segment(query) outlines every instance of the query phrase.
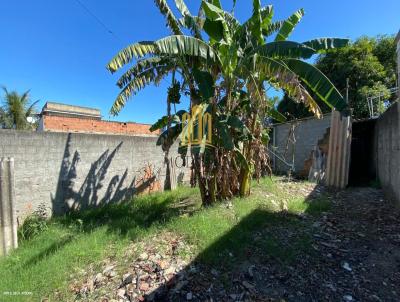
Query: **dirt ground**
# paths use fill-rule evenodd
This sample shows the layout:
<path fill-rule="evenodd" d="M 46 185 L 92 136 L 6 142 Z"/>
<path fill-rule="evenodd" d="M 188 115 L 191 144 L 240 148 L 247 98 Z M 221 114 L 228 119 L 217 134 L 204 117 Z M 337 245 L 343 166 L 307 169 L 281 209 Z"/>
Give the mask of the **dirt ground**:
<path fill-rule="evenodd" d="M 142 271 L 142 276 L 127 274 L 118 281 L 101 283 L 94 278 L 88 286 L 98 287 L 97 295 L 82 296 L 82 288 L 77 289 L 78 297 L 102 301 L 116 301 L 100 298 L 107 290 L 115 292 L 117 301 L 400 301 L 400 211 L 384 198 L 381 190 L 370 188 L 352 188 L 339 192 L 330 192 L 316 186 L 281 182 L 282 189 L 294 194 L 306 195 L 309 203 L 322 194 L 330 200 L 331 204 L 329 210 L 315 215 L 312 211 L 299 215 L 290 214 L 284 211 L 265 217 L 266 223 L 253 228 L 241 223 L 220 240 L 235 240 L 235 232 L 242 234 L 243 242 L 235 242 L 231 244 L 242 245 L 243 257 L 228 259 L 233 256 L 228 253 L 225 260 L 219 263 L 205 264 L 200 255 L 188 262 L 183 261 L 174 251 L 179 247 L 180 238 L 173 235 L 167 239 L 153 238 L 158 243 L 164 246 L 164 256 L 154 252 L 154 244 L 149 243 L 143 247 L 144 252 L 135 262 L 136 271 Z M 149 290 L 146 286 L 150 280 L 158 280 L 157 288 Z M 249 221 L 260 218 L 261 212 L 248 217 Z M 219 252 L 217 244 L 204 252 Z M 127 284 L 123 280 L 128 278 L 131 284 Z M 147 293 L 142 295 L 134 293 L 141 291 Z"/>

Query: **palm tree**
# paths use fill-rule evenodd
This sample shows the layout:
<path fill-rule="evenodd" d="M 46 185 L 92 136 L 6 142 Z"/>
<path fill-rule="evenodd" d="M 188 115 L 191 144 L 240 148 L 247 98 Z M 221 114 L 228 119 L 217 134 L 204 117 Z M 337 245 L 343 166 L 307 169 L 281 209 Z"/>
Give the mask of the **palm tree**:
<path fill-rule="evenodd" d="M 3 89 L 5 94 L 2 108 L 3 114 L 3 119 L 2 123 L 4 124 L 5 128 L 11 128 L 19 130 L 25 130 L 33 128 L 33 124 L 28 121 L 28 117 L 32 116 L 35 112 L 35 106 L 38 102 L 38 101 L 31 103 L 29 95 L 29 90 L 23 93 L 22 95 L 15 91 L 9 92 L 4 86 Z"/>
<path fill-rule="evenodd" d="M 250 193 L 249 181 L 260 158 L 260 152 L 264 152 L 268 134 L 261 121 L 266 116 L 283 117 L 278 114 L 266 96 L 266 85 L 282 89 L 294 99 L 305 104 L 318 118 L 322 114 L 311 94 L 315 95 L 331 107 L 341 111 L 346 108 L 346 104 L 334 85 L 317 68 L 303 60 L 328 49 L 347 45 L 348 39 L 322 38 L 300 43 L 286 40 L 304 15 L 303 9 L 296 12 L 286 20 L 273 22 L 272 19 L 274 11 L 272 6 L 261 7 L 260 0 L 253 0 L 253 15 L 242 25 L 233 14 L 223 10 L 219 0 L 202 1 L 198 15 L 193 17 L 182 0 L 175 0 L 176 5 L 182 16 L 178 21 L 165 0 L 155 0 L 156 4 L 165 17 L 173 35 L 154 41 L 141 42 L 130 45 L 118 53 L 109 63 L 107 67 L 112 73 L 131 62 L 136 60 L 136 64 L 123 74 L 117 84 L 122 89 L 110 111 L 116 115 L 123 107 L 126 101 L 140 90 L 152 83 L 156 83 L 173 71 L 177 71 L 183 79 L 182 89 L 186 89 L 190 92 L 191 105 L 203 104 L 206 110 L 212 112 L 215 148 L 210 150 L 201 146 L 200 151 L 192 149 L 194 156 L 194 166 L 203 201 L 208 204 L 218 198 L 228 198 L 236 194 L 245 195 Z M 165 127 L 172 119 L 176 124 L 161 135 L 162 141 L 171 143 L 185 127 L 180 121 L 178 116 L 161 118 L 154 126 L 154 130 Z M 183 28 L 189 29 L 192 35 L 183 35 Z M 207 41 L 203 39 L 203 32 L 210 37 Z M 276 32 L 275 38 L 270 37 Z"/>
<path fill-rule="evenodd" d="M 4 111 L 2 107 L 0 107 L 0 129 L 5 128 L 6 128 L 8 123 L 8 119 L 5 112 Z"/>

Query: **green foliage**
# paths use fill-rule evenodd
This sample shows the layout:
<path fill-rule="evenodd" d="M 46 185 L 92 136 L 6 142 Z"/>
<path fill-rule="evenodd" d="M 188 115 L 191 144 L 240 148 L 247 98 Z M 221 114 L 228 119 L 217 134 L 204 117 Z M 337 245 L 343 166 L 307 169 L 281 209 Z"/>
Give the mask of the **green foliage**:
<path fill-rule="evenodd" d="M 390 99 L 391 95 L 389 90 L 383 83 L 377 82 L 372 85 L 372 87 L 364 86 L 358 91 L 358 93 L 361 99 L 367 101 L 367 97 L 375 97 L 372 99 L 374 114 L 384 113 L 385 109 L 385 106 L 384 102 Z M 359 102 L 353 104 L 354 111 L 358 113 L 358 115 L 368 116 L 370 111 L 366 112 L 367 108 L 364 103 Z"/>
<path fill-rule="evenodd" d="M 171 85 L 168 89 L 168 96 L 167 96 L 169 104 L 179 104 L 180 102 L 181 95 L 180 93 L 180 89 L 181 87 L 179 82 L 177 81 L 171 84 Z"/>
<path fill-rule="evenodd" d="M 215 123 L 218 133 L 218 146 L 227 150 L 233 150 L 235 146 L 234 145 L 234 141 L 227 123 L 227 120 L 222 119 L 217 121 L 217 123 Z"/>
<path fill-rule="evenodd" d="M 189 29 L 196 38 L 202 39 L 201 32 L 204 26 L 204 19 L 194 16 L 186 15 L 183 18 L 179 19 L 179 21 L 182 26 L 183 27 Z"/>
<path fill-rule="evenodd" d="M 136 59 L 136 64 L 123 75 L 117 83 L 121 90 L 111 110 L 115 115 L 119 112 L 129 98 L 148 85 L 155 84 L 170 73 L 181 77 L 182 84 L 179 89 L 189 95 L 191 106 L 202 104 L 208 105 L 212 120 L 212 134 L 214 149 L 205 149 L 205 142 L 197 146 L 191 146 L 195 164 L 195 174 L 205 203 L 210 203 L 218 199 L 225 199 L 243 193 L 248 194 L 251 175 L 244 165 L 238 165 L 239 159 L 232 151 L 238 148 L 249 166 L 254 166 L 255 176 L 260 178 L 261 171 L 269 164 L 264 145 L 268 138 L 263 128 L 265 120 L 272 116 L 284 120 L 283 116 L 275 111 L 267 98 L 265 84 L 284 91 L 292 98 L 302 103 L 319 118 L 321 111 L 314 97 L 328 105 L 342 111 L 346 109 L 346 104 L 338 91 L 323 73 L 308 63 L 299 59 L 308 59 L 313 55 L 337 47 L 346 45 L 347 39 L 321 38 L 302 43 L 286 40 L 304 15 L 302 8 L 284 21 L 272 21 L 274 11 L 272 6 L 261 7 L 261 0 L 253 0 L 252 14 L 248 20 L 242 23 L 222 8 L 220 1 L 201 1 L 200 12 L 196 19 L 190 13 L 183 0 L 178 0 L 174 2 L 183 18 L 179 23 L 175 18 L 165 1 L 155 1 L 173 34 L 152 42 L 141 42 L 132 45 L 123 50 L 110 61 L 108 69 L 112 72 Z M 168 150 L 181 131 L 188 131 L 188 127 L 178 122 L 161 134 L 157 145 L 162 145 L 164 150 Z M 167 117 L 163 117 L 151 129 L 158 129 L 172 121 Z M 192 35 L 182 35 L 182 27 L 189 28 Z M 278 31 L 274 42 L 270 42 L 268 35 Z M 208 35 L 208 40 L 202 39 L 202 32 Z M 170 100 L 167 111 L 170 116 Z M 206 156 L 215 160 L 206 160 Z"/>
<path fill-rule="evenodd" d="M 234 151 L 235 151 L 236 158 L 239 163 L 246 171 L 250 171 L 250 165 L 243 154 L 240 150 L 236 148 Z"/>
<path fill-rule="evenodd" d="M 327 76 L 342 94 L 346 91 L 346 78 L 349 78 L 349 101 L 350 105 L 353 109 L 353 114 L 355 118 L 364 118 L 369 116 L 367 97 L 382 94 L 384 98 L 374 100 L 374 110 L 381 113 L 384 108 L 383 100 L 393 101 L 393 96 L 388 96 L 388 88 L 396 87 L 396 48 L 393 36 L 379 36 L 375 37 L 363 37 L 348 45 L 348 41 L 341 39 L 318 39 L 302 43 L 317 50 L 322 53 L 318 58 L 316 63 L 316 67 Z M 279 104 L 278 109 L 281 113 L 288 112 L 291 118 L 303 118 L 311 115 L 302 103 L 296 103 L 286 95 Z M 315 99 L 323 112 L 330 112 L 329 106 L 327 106 L 318 98 Z M 335 46 L 335 50 L 330 48 Z"/>
<path fill-rule="evenodd" d="M 297 11 L 291 16 L 286 20 L 283 23 L 275 39 L 275 41 L 285 41 L 289 36 L 296 26 L 300 21 L 304 15 L 304 11 L 305 10 L 301 9 Z"/>
<path fill-rule="evenodd" d="M 112 73 L 116 72 L 119 69 L 126 64 L 130 63 L 133 59 L 137 59 L 145 56 L 149 54 L 154 53 L 155 49 L 153 42 L 147 41 L 142 41 L 144 42 L 139 42 L 128 46 L 119 52 L 107 65 L 107 69 Z"/>
<path fill-rule="evenodd" d="M 339 90 L 344 92 L 346 87 L 346 78 L 349 78 L 349 101 L 350 105 L 354 110 L 353 114 L 357 118 L 369 117 L 368 106 L 366 96 L 372 93 L 382 91 L 384 92 L 396 85 L 396 65 L 395 56 L 396 52 L 395 47 L 394 37 L 390 36 L 380 36 L 373 38 L 367 37 L 363 37 L 357 40 L 349 46 L 341 49 L 331 50 L 319 58 L 317 62 L 317 67 L 328 76 Z"/>
<path fill-rule="evenodd" d="M 304 104 L 293 99 L 289 95 L 285 94 L 278 104 L 277 109 L 281 114 L 285 116 L 287 120 L 291 120 L 297 118 L 303 118 L 312 116 L 312 114 Z M 327 113 L 331 112 L 331 108 L 323 102 L 317 99 L 317 101 L 322 113 Z M 273 117 L 276 122 L 281 122 L 278 118 Z"/>
<path fill-rule="evenodd" d="M 161 134 L 158 139 L 156 144 L 159 146 L 162 146 L 163 151 L 169 150 L 170 146 L 174 143 L 182 131 L 182 124 L 177 124 L 173 126 L 172 126 L 168 129 L 167 129 L 163 132 Z"/>
<path fill-rule="evenodd" d="M 346 105 L 343 101 L 342 95 L 339 92 L 329 79 L 317 68 L 312 65 L 296 59 L 288 59 L 284 61 L 290 69 L 297 74 L 302 81 L 304 83 L 310 88 L 312 92 L 316 94 L 322 101 L 332 108 L 336 108 L 337 110 L 341 111 L 345 109 Z"/>
<path fill-rule="evenodd" d="M 206 60 L 209 60 L 213 62 L 218 61 L 219 58 L 213 48 L 202 40 L 190 36 L 178 35 L 174 35 L 176 36 L 171 36 L 155 41 L 154 44 L 156 46 L 156 50 L 157 54 L 164 55 L 174 55 L 187 56 L 200 57 Z"/>
<path fill-rule="evenodd" d="M 28 240 L 41 233 L 47 229 L 47 225 L 46 220 L 39 216 L 35 214 L 33 214 L 26 218 L 26 219 L 23 224 L 18 230 L 18 236 L 20 240 Z"/>
<path fill-rule="evenodd" d="M 315 39 L 301 43 L 317 51 L 322 52 L 326 52 L 326 50 L 345 47 L 346 45 L 347 47 L 349 43 L 349 39 L 335 38 L 318 38 L 320 39 Z"/>
<path fill-rule="evenodd" d="M 19 92 L 13 91 L 9 92 L 4 86 L 3 88 L 4 94 L 4 98 L 3 103 L 1 108 L 0 106 L 0 127 L 9 128 L 13 128 L 19 130 L 26 130 L 35 129 L 37 125 L 28 122 L 27 118 L 33 116 L 36 112 L 36 105 L 38 101 L 32 103 L 29 96 L 29 90 L 22 94 L 17 93 Z"/>
<path fill-rule="evenodd" d="M 276 22 L 272 22 L 265 26 L 263 26 L 262 32 L 264 36 L 268 37 L 269 36 L 280 30 L 284 22 L 282 21 L 274 21 Z"/>
<path fill-rule="evenodd" d="M 263 45 L 255 49 L 254 53 L 264 56 L 274 58 L 300 58 L 307 59 L 311 57 L 311 56 L 317 52 L 313 49 L 303 44 L 291 41 L 277 41 L 275 42 L 271 42 Z"/>
<path fill-rule="evenodd" d="M 158 66 L 152 69 L 148 69 L 138 75 L 129 82 L 121 91 L 117 97 L 110 111 L 110 114 L 117 115 L 121 109 L 125 106 L 126 102 L 133 96 L 153 82 L 157 82 L 160 79 L 164 78 L 168 73 L 168 72 L 172 71 L 173 67 L 171 66 L 163 67 L 165 66 Z"/>
<path fill-rule="evenodd" d="M 168 64 L 168 61 L 164 59 L 164 60 L 159 57 L 153 57 L 149 58 L 143 59 L 137 61 L 136 65 L 135 65 L 126 71 L 120 78 L 117 82 L 117 86 L 122 89 L 123 88 L 137 77 L 138 77 L 142 74 L 147 70 L 151 69 L 155 69 Z"/>
<path fill-rule="evenodd" d="M 48 229 L 47 220 L 47 212 L 44 204 L 41 204 L 36 211 L 25 219 L 23 224 L 19 227 L 18 232 L 18 236 L 19 240 L 29 240 L 47 230 Z"/>
<path fill-rule="evenodd" d="M 199 91 L 201 95 L 205 101 L 214 96 L 214 90 L 215 90 L 214 86 L 214 82 L 212 76 L 209 72 L 196 69 L 193 69 L 193 75 L 195 80 L 198 85 L 199 89 Z"/>
<path fill-rule="evenodd" d="M 167 22 L 167 26 L 172 30 L 174 34 L 179 35 L 183 34 L 182 33 L 179 23 L 172 12 L 167 2 L 167 0 L 155 0 L 154 2 L 159 9 L 160 13 L 165 17 Z M 182 9 L 184 9 L 183 5 L 178 6 Z M 179 4 L 179 3 L 180 2 L 176 3 Z"/>
<path fill-rule="evenodd" d="M 202 7 L 207 18 L 205 19 L 204 28 L 203 26 L 204 31 L 208 34 L 211 39 L 217 42 L 225 43 L 229 43 L 229 30 L 227 22 L 224 20 L 225 12 L 219 7 L 209 2 L 203 1 L 202 3 Z"/>
<path fill-rule="evenodd" d="M 396 46 L 394 36 L 380 35 L 375 38 L 373 54 L 378 58 L 379 62 L 383 65 L 386 72 L 386 81 L 384 82 L 388 87 L 392 87 L 396 85 L 396 70 L 397 72 Z"/>
<path fill-rule="evenodd" d="M 283 78 L 272 74 L 271 65 L 278 66 L 281 72 L 285 67 L 288 61 L 280 62 L 266 61 L 272 58 L 283 60 L 301 58 L 309 58 L 315 53 L 336 47 L 341 47 L 347 43 L 347 39 L 323 38 L 308 41 L 303 44 L 291 41 L 285 41 L 303 16 L 305 12 L 301 9 L 297 11 L 285 21 L 272 22 L 273 10 L 272 6 L 261 7 L 260 0 L 253 0 L 253 15 L 241 25 L 231 14 L 223 10 L 219 1 L 202 1 L 201 7 L 205 14 L 205 24 L 203 28 L 211 39 L 208 43 L 198 38 L 177 34 L 176 25 L 173 15 L 165 1 L 155 1 L 161 12 L 165 16 L 174 35 L 152 42 L 140 42 L 132 45 L 121 51 L 108 65 L 108 69 L 113 72 L 130 62 L 134 58 L 139 59 L 144 56 L 151 55 L 155 57 L 138 61 L 136 65 L 125 73 L 117 83 L 122 89 L 112 108 L 112 113 L 117 114 L 127 100 L 139 90 L 165 76 L 171 69 L 167 62 L 177 59 L 173 64 L 179 65 L 182 71 L 187 74 L 182 74 L 188 84 L 195 78 L 205 99 L 211 98 L 214 92 L 209 89 L 213 85 L 205 85 L 204 76 L 200 80 L 198 69 L 199 60 L 185 63 L 191 57 L 196 57 L 201 60 L 206 60 L 206 67 L 219 68 L 223 77 L 241 79 L 248 81 L 249 74 L 244 71 L 253 65 L 252 72 L 259 68 L 270 71 L 260 80 L 272 81 L 275 87 L 289 90 L 291 97 L 304 101 L 313 113 L 320 114 L 316 104 L 311 95 L 298 83 L 286 83 Z M 325 102 L 342 110 L 345 106 L 341 97 L 332 84 L 320 73 L 312 71 L 313 84 L 307 80 L 312 91 Z M 179 11 L 184 18 L 191 15 L 184 1 L 180 0 L 175 2 Z M 256 66 L 257 56 L 253 56 L 253 63 L 249 59 L 248 55 L 256 54 L 268 58 L 262 62 L 268 62 L 268 67 Z M 265 43 L 263 34 L 269 34 L 279 29 L 275 42 Z M 303 71 L 303 80 L 310 72 L 311 68 L 305 63 L 295 71 Z M 298 67 L 299 63 L 292 62 L 294 67 Z M 251 47 L 250 53 L 245 50 Z M 289 74 L 289 70 L 285 70 L 285 74 Z M 289 75 L 293 80 L 295 75 Z M 317 80 L 323 84 L 317 85 Z M 236 81 L 228 81 L 232 84 Z M 304 71 L 307 66 L 308 72 Z M 192 93 L 196 92 L 191 88 Z"/>
<path fill-rule="evenodd" d="M 282 123 L 286 121 L 288 119 L 278 110 L 274 108 L 271 108 L 268 112 L 268 116 L 269 116 L 274 120 Z"/>
<path fill-rule="evenodd" d="M 293 67 L 297 67 L 294 59 L 287 59 L 283 61 L 261 56 L 254 56 L 252 64 L 252 68 L 255 73 L 259 69 L 262 75 L 276 88 L 282 88 L 289 96 L 298 101 L 304 103 L 305 106 L 318 117 L 321 115 L 319 107 L 316 102 L 304 86 L 300 79 L 304 80 L 311 90 L 314 91 L 320 92 L 319 97 L 329 104 L 329 102 L 334 101 L 337 107 L 344 108 L 345 104 L 340 94 L 336 93 L 336 89 L 325 77 L 322 73 L 313 71 L 307 73 L 300 67 L 295 71 L 288 67 L 288 63 L 293 64 Z M 303 67 L 308 69 L 310 65 L 301 61 L 297 62 L 304 63 Z M 329 93 L 329 91 L 333 92 L 331 98 Z"/>
<path fill-rule="evenodd" d="M 154 132 L 155 131 L 163 128 L 167 126 L 169 118 L 167 117 L 169 116 L 164 116 L 161 118 L 155 123 L 150 127 L 150 131 Z"/>
<path fill-rule="evenodd" d="M 261 132 L 261 137 L 262 143 L 266 146 L 268 146 L 270 139 L 269 133 L 269 129 L 263 129 L 262 134 Z"/>
<path fill-rule="evenodd" d="M 180 12 L 183 15 L 181 16 L 191 15 L 189 10 L 184 1 L 182 0 L 175 0 L 175 3 L 177 8 Z"/>
<path fill-rule="evenodd" d="M 152 131 L 152 132 L 163 128 L 167 126 L 169 118 L 167 117 L 169 116 L 163 116 L 155 123 L 150 127 L 150 131 Z M 181 123 L 182 115 L 187 111 L 183 110 L 179 110 L 177 113 L 170 116 L 170 120 L 172 124 L 179 124 Z"/>
<path fill-rule="evenodd" d="M 2 107 L 0 107 L 0 129 L 4 128 L 8 128 L 6 127 L 11 124 L 9 120 L 9 117 L 8 116 Z"/>

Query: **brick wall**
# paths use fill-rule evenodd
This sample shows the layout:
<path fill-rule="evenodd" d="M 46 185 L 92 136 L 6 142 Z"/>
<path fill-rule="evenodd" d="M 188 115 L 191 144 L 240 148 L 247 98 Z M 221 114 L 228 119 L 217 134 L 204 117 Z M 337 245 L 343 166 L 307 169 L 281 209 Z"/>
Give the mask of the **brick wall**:
<path fill-rule="evenodd" d="M 156 190 L 163 186 L 165 178 L 164 154 L 160 147 L 156 145 L 157 136 L 129 136 L 75 133 L 35 132 L 8 130 L 0 130 L 0 157 L 13 157 L 15 161 L 15 186 L 17 215 L 20 221 L 39 206 L 42 202 L 53 213 L 62 213 L 71 208 L 81 208 L 113 202 L 119 202 L 135 194 L 152 190 Z M 176 177 L 181 180 L 186 181 L 189 174 L 185 168 L 176 168 Z M 144 176 L 149 174 L 149 166 L 156 174 L 155 179 L 148 179 Z M 172 146 L 170 154 L 174 160 L 177 156 L 177 146 Z"/>
<path fill-rule="evenodd" d="M 129 123 L 106 121 L 82 118 L 68 117 L 59 116 L 43 115 L 40 128 L 45 131 L 64 132 L 96 133 L 111 134 L 134 135 L 158 135 L 160 131 L 150 132 L 150 125 L 129 122 Z"/>

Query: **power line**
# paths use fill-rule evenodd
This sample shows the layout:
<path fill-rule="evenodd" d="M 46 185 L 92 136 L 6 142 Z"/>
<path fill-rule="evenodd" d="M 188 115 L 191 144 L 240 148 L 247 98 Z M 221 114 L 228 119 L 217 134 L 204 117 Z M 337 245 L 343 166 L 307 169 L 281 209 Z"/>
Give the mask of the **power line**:
<path fill-rule="evenodd" d="M 118 40 L 122 43 L 122 41 L 108 26 L 98 17 L 85 5 L 79 0 L 75 0 L 86 12 L 88 14 L 101 26 L 110 34 L 112 35 Z"/>

